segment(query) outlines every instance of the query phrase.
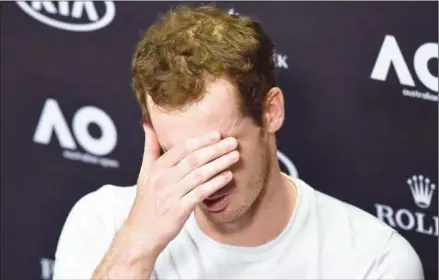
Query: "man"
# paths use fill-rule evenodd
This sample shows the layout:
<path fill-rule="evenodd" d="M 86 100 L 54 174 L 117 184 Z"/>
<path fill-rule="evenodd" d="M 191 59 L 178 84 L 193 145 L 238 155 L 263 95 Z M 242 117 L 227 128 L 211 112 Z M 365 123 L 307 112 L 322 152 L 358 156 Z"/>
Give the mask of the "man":
<path fill-rule="evenodd" d="M 258 24 L 248 17 L 231 15 L 212 7 L 189 8 L 180 7 L 169 12 L 150 28 L 139 44 L 133 58 L 133 87 L 142 109 L 145 134 L 145 150 L 137 186 L 125 188 L 107 185 L 81 199 L 73 208 L 63 229 L 56 254 L 54 279 L 276 279 L 424 279 L 420 259 L 408 242 L 395 231 L 360 209 L 319 192 L 299 179 L 290 178 L 281 172 L 277 159 L 275 134 L 284 122 L 284 96 L 277 84 L 273 59 L 274 45 Z"/>

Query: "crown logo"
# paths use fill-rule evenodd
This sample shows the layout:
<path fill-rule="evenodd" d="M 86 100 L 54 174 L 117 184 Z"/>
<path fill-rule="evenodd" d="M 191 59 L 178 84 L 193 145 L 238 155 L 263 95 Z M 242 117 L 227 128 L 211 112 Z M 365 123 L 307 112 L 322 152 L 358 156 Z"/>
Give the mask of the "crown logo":
<path fill-rule="evenodd" d="M 431 183 L 430 179 L 421 175 L 414 175 L 406 181 L 410 188 L 415 204 L 419 207 L 422 208 L 427 208 L 430 206 L 432 197 L 436 186 Z"/>

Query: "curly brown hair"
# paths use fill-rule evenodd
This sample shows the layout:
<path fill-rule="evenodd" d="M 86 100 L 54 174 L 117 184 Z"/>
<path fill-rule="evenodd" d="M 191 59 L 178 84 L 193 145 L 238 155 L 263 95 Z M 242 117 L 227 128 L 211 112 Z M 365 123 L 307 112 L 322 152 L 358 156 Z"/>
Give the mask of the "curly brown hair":
<path fill-rule="evenodd" d="M 149 123 L 147 104 L 147 93 L 156 105 L 163 108 L 174 110 L 201 99 L 205 91 L 206 83 L 218 78 L 227 78 L 238 90 L 240 94 L 240 101 L 239 108 L 245 116 L 250 116 L 256 124 L 262 125 L 262 112 L 266 95 L 271 88 L 277 86 L 276 72 L 273 58 L 274 54 L 274 44 L 263 30 L 259 23 L 247 16 L 232 15 L 212 5 L 198 7 L 180 6 L 167 12 L 153 25 L 149 28 L 138 44 L 132 60 L 132 85 L 141 108 L 143 121 Z"/>

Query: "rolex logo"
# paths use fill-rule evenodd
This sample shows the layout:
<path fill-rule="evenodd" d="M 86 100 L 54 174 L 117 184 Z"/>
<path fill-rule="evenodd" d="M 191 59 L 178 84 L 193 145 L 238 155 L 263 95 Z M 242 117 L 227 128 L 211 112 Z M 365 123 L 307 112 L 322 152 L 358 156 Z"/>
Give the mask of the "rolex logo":
<path fill-rule="evenodd" d="M 433 183 L 431 183 L 430 179 L 421 175 L 414 175 L 406 181 L 410 188 L 415 204 L 419 207 L 422 208 L 429 208 L 433 194 L 436 187 Z"/>
<path fill-rule="evenodd" d="M 431 213 L 427 213 L 422 210 L 415 211 L 405 208 L 397 208 L 390 205 L 379 203 L 375 203 L 376 215 L 379 219 L 394 228 L 397 228 L 406 231 L 413 231 L 425 235 L 438 236 L 439 232 L 438 220 L 438 216 Z M 407 179 L 407 183 L 410 188 L 415 204 L 420 208 L 425 209 L 430 207 L 436 186 L 432 183 L 430 179 L 422 175 L 414 175 Z"/>

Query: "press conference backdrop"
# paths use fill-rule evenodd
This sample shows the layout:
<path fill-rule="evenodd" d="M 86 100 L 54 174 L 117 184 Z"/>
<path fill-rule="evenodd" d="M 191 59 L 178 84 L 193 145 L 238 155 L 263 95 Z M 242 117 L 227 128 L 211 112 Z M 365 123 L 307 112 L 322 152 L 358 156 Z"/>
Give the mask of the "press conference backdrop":
<path fill-rule="evenodd" d="M 278 135 L 280 163 L 285 171 L 306 181 L 317 189 L 362 208 L 396 229 L 411 242 L 422 260 L 427 279 L 437 279 L 438 215 L 437 207 L 438 159 L 438 2 L 219 2 L 218 6 L 232 13 L 250 15 L 259 20 L 277 44 L 275 58 L 281 87 L 285 93 L 286 121 Z M 140 111 L 130 87 L 130 62 L 135 43 L 161 12 L 177 4 L 169 2 L 48 2 L 27 1 L 1 3 L 1 226 L 1 279 L 51 279 L 54 254 L 61 229 L 67 215 L 78 199 L 105 184 L 128 186 L 135 183 L 142 156 L 143 135 L 140 119 Z"/>

